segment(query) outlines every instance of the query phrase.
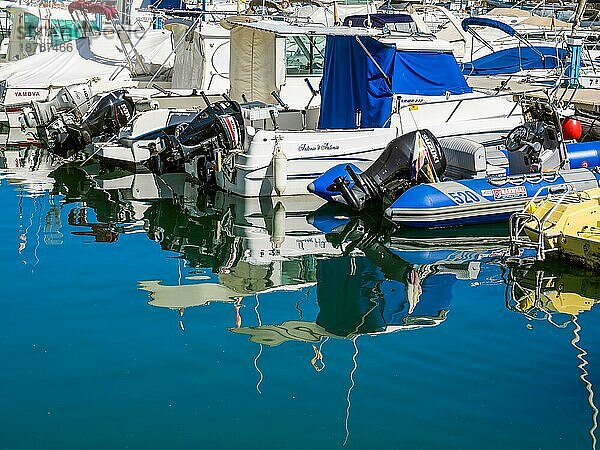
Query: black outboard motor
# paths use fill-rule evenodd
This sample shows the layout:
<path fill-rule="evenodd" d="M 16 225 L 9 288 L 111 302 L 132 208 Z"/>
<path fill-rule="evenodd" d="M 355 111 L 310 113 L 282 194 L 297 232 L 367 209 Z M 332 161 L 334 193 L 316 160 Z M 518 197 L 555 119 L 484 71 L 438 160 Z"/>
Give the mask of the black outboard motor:
<path fill-rule="evenodd" d="M 418 183 L 439 181 L 446 168 L 446 158 L 438 141 L 429 130 L 420 130 L 411 132 L 394 139 L 387 145 L 385 150 L 373 164 L 362 173 L 357 173 L 349 164 L 345 169 L 354 183 L 353 187 L 349 187 L 349 180 L 344 177 L 339 177 L 334 180 L 333 189 L 339 191 L 348 205 L 357 210 L 361 210 L 370 203 L 376 202 L 393 201 L 408 188 Z"/>
<path fill-rule="evenodd" d="M 41 138 L 53 152 L 63 157 L 67 157 L 78 151 L 82 150 L 95 138 L 105 136 L 111 136 L 117 133 L 119 129 L 128 124 L 133 116 L 135 108 L 133 101 L 127 94 L 127 90 L 116 90 L 99 97 L 82 118 L 80 124 L 73 124 L 65 123 L 55 128 L 51 127 L 38 130 Z"/>
<path fill-rule="evenodd" d="M 191 122 L 178 125 L 173 135 L 163 135 L 162 144 L 165 149 L 154 157 L 152 169 L 160 173 L 181 169 L 182 165 L 197 158 L 198 175 L 201 181 L 210 181 L 212 170 L 218 158 L 217 154 L 230 151 L 243 146 L 245 137 L 244 122 L 240 106 L 237 102 L 229 100 L 214 102 L 198 114 Z"/>

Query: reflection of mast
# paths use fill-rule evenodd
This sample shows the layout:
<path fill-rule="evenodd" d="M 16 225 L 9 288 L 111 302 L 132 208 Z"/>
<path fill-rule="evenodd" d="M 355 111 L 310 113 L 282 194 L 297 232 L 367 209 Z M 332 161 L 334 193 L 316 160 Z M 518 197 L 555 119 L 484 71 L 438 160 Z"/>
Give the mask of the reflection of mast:
<path fill-rule="evenodd" d="M 258 360 L 262 354 L 263 346 L 261 342 L 259 345 L 259 350 L 254 360 L 254 365 L 259 375 L 259 379 L 257 383 L 256 388 L 259 394 L 263 394 L 260 389 L 260 386 L 264 378 L 263 374 L 258 365 Z M 255 300 L 256 298 L 255 307 L 255 311 L 257 318 L 258 326 L 262 326 L 262 323 L 259 311 L 259 298 L 258 293 L 255 293 Z"/>
<path fill-rule="evenodd" d="M 357 356 L 358 358 L 359 349 L 357 343 L 358 334 L 352 338 L 353 345 L 355 350 L 352 359 L 353 363 L 353 367 L 350 373 L 350 385 L 348 390 L 346 399 L 347 401 L 347 405 L 345 419 L 345 439 L 343 443 L 345 447 L 349 439 L 349 424 L 351 404 L 351 394 L 354 388 L 355 384 L 354 375 L 358 367 Z"/>
<path fill-rule="evenodd" d="M 585 383 L 588 394 L 588 402 L 593 411 L 592 418 L 592 426 L 589 432 L 592 439 L 592 449 L 595 450 L 597 442 L 595 432 L 598 427 L 597 418 L 599 412 L 594 402 L 594 397 L 593 386 L 590 380 L 587 379 L 588 373 L 585 367 L 589 364 L 585 358 L 587 356 L 587 352 L 576 344 L 580 341 L 579 331 L 580 333 L 581 328 L 577 321 L 577 316 L 573 315 L 572 317 L 572 321 L 575 326 L 573 333 L 574 337 L 571 341 L 572 346 L 580 352 L 576 357 L 582 362 L 578 366 L 582 373 L 579 378 Z"/>
<path fill-rule="evenodd" d="M 36 232 L 36 244 L 34 248 L 34 252 L 35 262 L 31 269 L 32 273 L 39 262 L 38 251 L 40 244 L 40 236 L 42 225 L 42 219 L 41 221 L 42 213 L 42 205 L 40 199 L 40 203 L 41 204 L 37 205 L 37 201 L 38 197 L 37 196 L 33 198 L 34 208 L 34 214 L 37 208 L 37 216 L 38 226 Z M 39 209 L 38 208 L 39 205 Z"/>
<path fill-rule="evenodd" d="M 373 307 L 363 315 L 360 322 L 356 327 L 353 334 L 352 341 L 355 350 L 352 359 L 353 363 L 353 367 L 350 373 L 350 385 L 347 394 L 347 404 L 345 420 L 345 428 L 346 434 L 343 446 L 346 446 L 349 438 L 349 424 L 351 404 L 351 394 L 355 385 L 354 375 L 358 367 L 358 363 L 357 359 L 359 351 L 357 340 L 360 335 L 359 331 L 364 324 L 368 316 L 374 309 L 378 307 L 379 303 L 375 300 L 369 299 L 373 303 Z"/>

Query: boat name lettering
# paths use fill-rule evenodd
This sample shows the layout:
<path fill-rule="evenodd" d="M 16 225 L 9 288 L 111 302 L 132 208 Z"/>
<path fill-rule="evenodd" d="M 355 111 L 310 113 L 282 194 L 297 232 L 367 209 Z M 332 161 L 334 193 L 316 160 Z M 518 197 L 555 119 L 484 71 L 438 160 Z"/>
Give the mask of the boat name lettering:
<path fill-rule="evenodd" d="M 37 97 L 41 96 L 40 92 L 24 91 L 15 91 L 15 97 Z"/>
<path fill-rule="evenodd" d="M 508 187 L 496 188 L 492 190 L 494 200 L 512 199 L 517 198 L 522 198 L 527 197 L 527 191 L 525 186 L 514 186 L 512 187 Z"/>
<path fill-rule="evenodd" d="M 407 104 L 411 105 L 415 104 L 424 103 L 425 101 L 425 99 L 421 98 L 409 98 L 407 99 L 401 98 L 401 104 Z"/>
<path fill-rule="evenodd" d="M 473 192 L 469 190 L 465 191 L 449 192 L 448 194 L 455 203 L 459 205 L 463 204 L 467 204 L 480 202 L 480 198 Z"/>
<path fill-rule="evenodd" d="M 308 238 L 306 239 L 301 239 L 297 241 L 297 248 L 301 250 L 307 250 L 307 247 L 321 249 L 327 248 L 326 247 L 326 241 L 321 239 Z"/>
<path fill-rule="evenodd" d="M 338 150 L 340 145 L 336 145 L 326 142 L 323 143 L 314 145 L 302 144 L 298 147 L 298 151 L 300 152 L 326 150 L 324 151 Z"/>

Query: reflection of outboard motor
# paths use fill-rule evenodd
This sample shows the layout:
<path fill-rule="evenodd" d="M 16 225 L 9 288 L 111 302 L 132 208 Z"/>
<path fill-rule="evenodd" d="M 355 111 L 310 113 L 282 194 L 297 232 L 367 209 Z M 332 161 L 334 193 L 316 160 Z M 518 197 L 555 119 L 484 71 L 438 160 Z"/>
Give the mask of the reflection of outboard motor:
<path fill-rule="evenodd" d="M 167 148 L 153 159 L 154 170 L 159 173 L 180 169 L 183 164 L 197 158 L 196 162 L 200 181 L 210 181 L 212 169 L 220 158 L 219 154 L 239 148 L 243 145 L 245 136 L 244 131 L 244 123 L 240 106 L 237 102 L 226 100 L 211 104 L 196 116 L 191 122 L 178 125 L 173 135 L 163 136 L 162 143 Z"/>
<path fill-rule="evenodd" d="M 133 115 L 135 106 L 131 98 L 127 96 L 127 90 L 118 90 L 103 95 L 93 104 L 81 120 L 81 124 L 66 124 L 62 127 L 48 129 L 46 138 L 48 147 L 61 156 L 66 157 L 84 148 L 91 143 L 93 138 L 117 134 L 120 128 L 128 124 Z"/>
<path fill-rule="evenodd" d="M 349 180 L 343 176 L 335 179 L 332 188 L 339 191 L 348 205 L 358 210 L 362 209 L 371 201 L 382 202 L 387 199 L 395 199 L 408 188 L 418 183 L 439 181 L 446 168 L 446 161 L 445 156 L 438 141 L 429 130 L 422 130 L 408 133 L 393 140 L 389 143 L 384 151 L 372 165 L 361 173 L 356 173 L 349 164 L 345 169 L 354 183 L 353 187 L 349 187 Z"/>

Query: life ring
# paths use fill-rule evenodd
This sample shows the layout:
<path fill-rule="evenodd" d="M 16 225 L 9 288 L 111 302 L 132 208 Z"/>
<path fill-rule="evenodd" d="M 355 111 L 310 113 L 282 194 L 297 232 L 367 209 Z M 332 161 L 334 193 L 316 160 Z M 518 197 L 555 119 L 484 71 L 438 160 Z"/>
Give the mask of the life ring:
<path fill-rule="evenodd" d="M 289 0 L 281 0 L 281 8 L 284 9 L 288 9 L 286 8 L 290 7 L 290 3 Z"/>

